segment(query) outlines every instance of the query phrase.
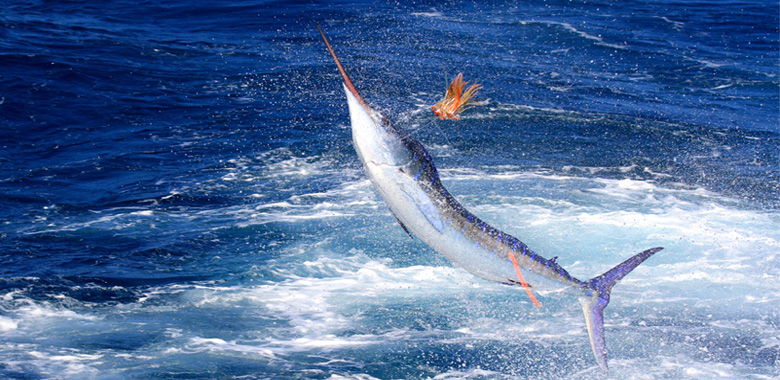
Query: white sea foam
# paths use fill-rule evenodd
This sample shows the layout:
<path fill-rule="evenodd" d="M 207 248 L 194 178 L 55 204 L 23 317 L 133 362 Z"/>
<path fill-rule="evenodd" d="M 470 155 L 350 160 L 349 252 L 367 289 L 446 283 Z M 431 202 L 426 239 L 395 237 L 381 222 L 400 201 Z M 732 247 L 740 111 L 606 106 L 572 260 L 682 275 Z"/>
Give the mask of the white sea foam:
<path fill-rule="evenodd" d="M 4 349 L 25 350 L 23 356 L 19 357 L 15 360 L 3 360 L 4 368 L 19 371 L 28 371 L 34 367 L 42 377 L 48 378 L 65 379 L 84 379 L 95 378 L 100 372 L 96 367 L 104 359 L 103 355 L 79 353 L 78 350 L 69 349 L 55 348 L 53 353 L 49 352 L 44 352 L 33 350 L 31 345 L 14 347 L 3 347 Z"/>
<path fill-rule="evenodd" d="M 576 28 L 570 24 L 566 22 L 550 21 L 542 21 L 535 20 L 531 21 L 523 21 L 522 24 L 539 24 L 550 25 L 563 28 L 565 30 L 569 31 L 582 37 L 588 40 L 594 41 L 598 45 L 620 50 L 627 49 L 627 46 L 610 43 L 605 42 L 601 36 L 595 36 L 588 33 L 580 30 Z"/>
<path fill-rule="evenodd" d="M 233 341 L 229 342 L 218 338 L 197 338 L 191 338 L 186 347 L 186 350 L 192 352 L 210 351 L 225 352 L 234 352 L 244 354 L 250 354 L 254 356 L 259 356 L 269 358 L 274 358 L 275 356 L 271 350 L 253 345 L 243 344 Z"/>
<path fill-rule="evenodd" d="M 0 332 L 4 332 L 14 330 L 18 328 L 18 321 L 4 316 L 0 316 Z"/>
<path fill-rule="evenodd" d="M 447 297 L 487 286 L 503 291 L 512 291 L 498 285 L 483 283 L 462 270 L 449 267 L 414 266 L 395 269 L 388 260 L 375 261 L 359 253 L 345 257 L 319 257 L 311 261 L 302 262 L 303 272 L 298 268 L 280 269 L 282 275 L 286 272 L 287 281 L 252 287 L 225 287 L 199 286 L 191 287 L 182 294 L 183 298 L 200 307 L 232 308 L 236 305 L 248 305 L 270 315 L 287 320 L 290 325 L 284 325 L 275 332 L 271 329 L 263 334 L 273 338 L 260 338 L 244 344 L 215 337 L 198 337 L 190 339 L 184 350 L 232 351 L 250 353 L 268 357 L 304 352 L 328 352 L 350 348 L 374 346 L 418 338 L 431 332 L 385 327 L 371 333 L 344 333 L 354 329 L 361 330 L 362 310 L 371 309 L 382 310 L 382 305 L 412 299 L 424 304 L 426 299 Z M 489 333 L 476 327 L 473 332 L 461 332 L 465 339 L 474 339 Z"/>
<path fill-rule="evenodd" d="M 14 313 L 8 314 L 12 317 L 5 317 L 7 325 L 15 327 L 14 329 L 21 328 L 28 328 L 35 329 L 41 325 L 46 325 L 63 321 L 95 321 L 100 320 L 100 316 L 79 313 L 64 307 L 58 307 L 50 305 L 46 302 L 42 303 L 37 302 L 24 298 L 20 298 L 17 302 L 22 304 L 12 309 Z"/>
<path fill-rule="evenodd" d="M 337 345 L 366 344 L 365 338 L 371 343 L 377 343 L 374 337 L 353 336 L 347 341 L 333 336 L 322 338 L 331 333 L 350 327 L 351 319 L 348 310 L 358 304 L 385 302 L 390 298 L 413 296 L 434 296 L 433 290 L 461 288 L 465 286 L 477 286 L 471 277 L 459 270 L 447 267 L 436 268 L 421 266 L 402 268 L 390 268 L 389 262 L 369 260 L 362 253 L 355 256 L 338 259 L 323 257 L 301 263 L 308 275 L 301 273 L 297 268 L 277 272 L 288 277 L 287 281 L 251 288 L 220 289 L 204 288 L 194 290 L 190 297 L 200 305 L 221 304 L 248 301 L 263 307 L 273 314 L 286 316 L 292 323 L 300 338 L 287 342 L 292 346 L 307 348 L 318 345 L 328 346 Z"/>
<path fill-rule="evenodd" d="M 674 29 L 680 30 L 685 24 L 682 22 L 672 20 L 665 16 L 657 16 L 655 17 L 659 18 L 668 23 L 671 24 Z"/>
<path fill-rule="evenodd" d="M 364 210 L 372 210 L 378 208 L 380 204 L 369 183 L 357 170 L 335 166 L 327 157 L 298 155 L 286 148 L 280 148 L 249 157 L 228 160 L 224 169 L 226 173 L 218 180 L 173 190 L 170 195 L 159 198 L 170 202 L 175 197 L 215 190 L 221 191 L 230 186 L 245 188 L 250 201 L 245 204 L 213 208 L 186 207 L 169 209 L 160 205 L 159 199 L 151 199 L 139 202 L 138 206 L 126 206 L 95 210 L 85 214 L 66 218 L 41 218 L 31 225 L 23 227 L 20 232 L 29 235 L 78 231 L 85 229 L 116 231 L 127 231 L 135 229 L 142 233 L 151 230 L 162 231 L 166 226 L 184 221 L 213 220 L 226 220 L 232 218 L 231 222 L 218 225 L 215 229 L 229 228 L 237 225 L 241 227 L 279 222 L 290 223 L 350 217 Z M 344 178 L 344 182 L 324 191 L 290 191 L 287 199 L 279 199 L 278 194 L 286 189 L 305 188 L 302 184 L 323 176 Z M 274 200 L 268 200 L 269 194 L 273 195 Z"/>
<path fill-rule="evenodd" d="M 414 16 L 425 17 L 429 17 L 434 18 L 441 17 L 444 15 L 440 12 L 436 11 L 431 11 L 433 12 L 413 12 L 412 15 Z"/>
<path fill-rule="evenodd" d="M 380 379 L 374 377 L 367 374 L 333 374 L 327 379 L 332 380 L 378 380 Z"/>
<path fill-rule="evenodd" d="M 99 359 L 103 357 L 103 355 L 78 354 L 60 355 L 51 355 L 47 353 L 43 353 L 35 351 L 32 351 L 28 354 L 36 358 L 49 360 L 52 361 L 69 362 L 92 361 Z"/>
<path fill-rule="evenodd" d="M 331 173 L 343 173 L 344 168 L 337 168 L 325 156 L 308 156 L 296 154 L 287 148 L 280 148 L 261 153 L 253 157 L 245 157 L 228 160 L 227 167 L 228 173 L 222 176 L 223 181 L 263 182 L 281 178 L 287 180 Z"/>
<path fill-rule="evenodd" d="M 117 307 L 123 314 L 137 311 L 159 316 L 166 321 L 183 310 L 246 310 L 249 326 L 258 315 L 256 332 L 249 328 L 241 339 L 170 322 L 164 325 L 165 341 L 122 360 L 209 355 L 241 356 L 269 362 L 317 361 L 325 363 L 344 359 L 345 352 L 403 349 L 408 342 L 429 342 L 456 347 L 489 346 L 496 342 L 512 348 L 525 341 L 540 345 L 565 345 L 584 357 L 590 354 L 581 314 L 574 299 L 557 295 L 542 296 L 543 310 L 535 310 L 519 289 L 485 282 L 433 258 L 437 255 L 420 244 L 398 250 L 396 261 L 378 254 L 377 237 L 397 228 L 366 179 L 359 178 L 320 192 L 300 193 L 270 202 L 190 212 L 186 216 L 214 220 L 222 217 L 243 225 L 274 222 L 301 223 L 336 217 L 348 220 L 356 215 L 376 217 L 377 223 L 368 237 L 346 229 L 276 248 L 272 253 L 279 257 L 260 268 L 270 276 L 264 283 L 221 285 L 210 283 L 166 285 L 149 289 L 135 304 Z M 777 335 L 777 327 L 760 319 L 780 301 L 780 271 L 777 265 L 780 242 L 777 214 L 739 208 L 738 202 L 702 189 L 666 188 L 649 181 L 582 178 L 573 170 L 560 174 L 507 166 L 486 168 L 451 168 L 440 171 L 447 186 L 466 207 L 492 224 L 516 235 L 546 257 L 559 256 L 558 262 L 582 280 L 598 274 L 639 250 L 662 244 L 667 247 L 616 286 L 607 316 L 608 346 L 644 351 L 638 359 L 615 350 L 609 362 L 615 373 L 623 373 L 632 378 L 739 378 L 743 371 L 739 364 L 702 359 L 690 352 L 712 348 L 713 342 L 672 342 L 666 348 L 636 348 L 633 341 L 659 345 L 657 321 L 703 310 L 714 316 L 703 320 L 695 314 L 684 321 L 714 332 L 758 336 L 762 330 Z M 1 301 L 15 305 L 0 318 L 0 334 L 16 334 L 45 326 L 97 322 L 97 317 L 40 303 L 13 303 L 23 298 L 21 293 L 2 295 Z M 45 373 L 60 372 L 90 376 L 117 352 L 49 350 L 35 345 L 24 349 Z M 503 371 L 471 369 L 447 369 L 432 378 L 501 378 Z M 157 219 L 160 213 L 137 209 L 120 211 L 126 218 Z M 399 264 L 404 254 L 430 258 L 423 264 Z M 757 349 L 776 350 L 778 339 L 764 338 Z M 587 368 L 573 378 L 599 378 L 600 372 Z M 709 305 L 728 302 L 728 310 L 713 312 Z M 345 372 L 313 369 L 334 376 L 353 376 Z M 277 324 L 264 323 L 264 317 L 281 321 Z M 673 331 L 685 335 L 683 326 Z M 444 323 L 433 317 L 444 315 Z"/>
<path fill-rule="evenodd" d="M 543 107 L 536 107 L 528 105 L 524 105 L 500 103 L 491 103 L 485 104 L 489 107 L 482 111 L 480 107 L 475 109 L 463 118 L 480 119 L 492 119 L 506 117 L 506 113 L 518 113 L 522 114 L 529 113 L 531 114 L 536 113 L 556 114 L 557 117 L 565 117 L 581 119 L 585 118 L 585 116 L 575 111 L 566 110 L 561 108 Z"/>
<path fill-rule="evenodd" d="M 354 182 L 346 182 L 332 189 L 326 191 L 293 195 L 286 200 L 276 202 L 262 203 L 255 205 L 239 206 L 218 210 L 209 210 L 201 213 L 201 217 L 208 217 L 213 214 L 228 215 L 234 218 L 236 225 L 243 227 L 278 222 L 288 223 L 337 218 L 345 218 L 367 213 L 372 213 L 381 206 L 380 201 L 372 189 L 368 180 L 362 179 Z"/>
<path fill-rule="evenodd" d="M 512 379 L 516 377 L 506 375 L 496 371 L 492 371 L 476 368 L 477 369 L 461 370 L 456 370 L 454 369 L 437 375 L 432 378 L 434 380 L 448 380 L 465 379 L 463 380 L 472 379 Z"/>
<path fill-rule="evenodd" d="M 92 228 L 110 230 L 114 231 L 128 229 L 141 225 L 147 225 L 152 220 L 148 217 L 154 217 L 154 212 L 151 210 L 139 210 L 140 207 L 121 207 L 95 211 L 81 216 L 82 221 L 66 221 L 46 219 L 37 220 L 33 225 L 24 227 L 20 232 L 29 235 L 72 231 L 76 231 L 87 228 Z"/>

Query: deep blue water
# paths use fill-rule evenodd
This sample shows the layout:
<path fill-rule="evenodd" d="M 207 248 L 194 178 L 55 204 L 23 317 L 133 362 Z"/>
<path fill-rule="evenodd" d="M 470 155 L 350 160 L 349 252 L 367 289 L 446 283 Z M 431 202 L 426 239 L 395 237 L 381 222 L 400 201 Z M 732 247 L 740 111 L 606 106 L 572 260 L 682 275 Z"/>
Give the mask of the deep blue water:
<path fill-rule="evenodd" d="M 478 4 L 467 2 L 396 2 L 10 1 L 0 11 L 0 379 L 280 379 L 492 379 L 496 378 L 769 379 L 780 375 L 780 7 L 773 1 L 547 2 Z M 318 35 L 315 23 L 322 25 L 362 94 L 395 122 L 414 133 L 434 156 L 445 186 L 474 213 L 586 280 L 644 248 L 667 247 L 615 287 L 606 316 L 611 372 L 603 375 L 594 363 L 577 301 L 557 294 L 541 294 L 543 309 L 535 309 L 521 290 L 475 279 L 402 231 L 363 175 L 351 144 L 346 103 L 337 72 Z M 482 85 L 483 106 L 468 110 L 459 122 L 437 120 L 430 109 L 457 72 Z"/>

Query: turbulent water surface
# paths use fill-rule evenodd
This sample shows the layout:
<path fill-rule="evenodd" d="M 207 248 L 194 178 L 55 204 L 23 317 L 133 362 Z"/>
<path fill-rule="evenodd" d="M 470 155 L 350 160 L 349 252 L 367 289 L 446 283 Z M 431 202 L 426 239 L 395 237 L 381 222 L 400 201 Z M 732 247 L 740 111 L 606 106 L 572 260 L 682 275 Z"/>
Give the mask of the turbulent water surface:
<path fill-rule="evenodd" d="M 0 375 L 1 379 L 301 379 L 604 379 L 767 379 L 780 377 L 780 72 L 779 11 L 777 1 L 599 2 L 546 1 L 533 3 L 420 2 L 410 6 L 393 2 L 141 1 L 114 0 L 106 2 L 10 0 L 0 8 Z M 616 286 L 605 316 L 611 372 L 603 375 L 593 359 L 578 302 L 561 294 L 538 294 L 544 308 L 535 309 L 521 288 L 485 282 L 456 267 L 401 229 L 366 179 L 352 147 L 346 102 L 337 72 L 315 29 L 321 24 L 365 98 L 427 146 L 449 191 L 480 218 L 514 235 L 582 280 L 595 276 L 642 249 L 666 247 Z M 430 110 L 455 74 L 480 83 L 482 106 L 468 110 L 460 121 L 438 121 Z"/>

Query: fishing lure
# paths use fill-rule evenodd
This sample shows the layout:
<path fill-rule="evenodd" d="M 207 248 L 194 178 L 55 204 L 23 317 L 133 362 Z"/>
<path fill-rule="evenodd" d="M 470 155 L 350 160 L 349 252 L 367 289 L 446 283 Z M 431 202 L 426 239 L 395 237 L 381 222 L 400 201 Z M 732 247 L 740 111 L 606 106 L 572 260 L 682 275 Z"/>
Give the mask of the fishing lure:
<path fill-rule="evenodd" d="M 482 88 L 480 84 L 473 84 L 466 89 L 467 82 L 463 81 L 463 74 L 459 73 L 451 82 L 448 87 L 444 97 L 432 107 L 433 112 L 443 120 L 449 119 L 458 120 L 459 116 L 463 111 L 476 105 L 473 98 L 477 91 Z"/>

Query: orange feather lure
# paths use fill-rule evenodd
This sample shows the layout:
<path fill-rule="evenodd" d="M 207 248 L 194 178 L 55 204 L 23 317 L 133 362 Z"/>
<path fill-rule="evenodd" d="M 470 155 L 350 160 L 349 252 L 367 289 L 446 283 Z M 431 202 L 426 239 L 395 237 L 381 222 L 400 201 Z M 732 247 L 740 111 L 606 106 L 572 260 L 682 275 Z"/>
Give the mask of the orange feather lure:
<path fill-rule="evenodd" d="M 448 86 L 445 96 L 437 103 L 432 108 L 433 112 L 443 120 L 448 119 L 458 120 L 460 113 L 469 108 L 473 107 L 475 103 L 473 98 L 476 94 L 478 90 L 482 88 L 479 84 L 474 84 L 465 89 L 468 82 L 463 81 L 463 74 L 459 73 Z"/>

